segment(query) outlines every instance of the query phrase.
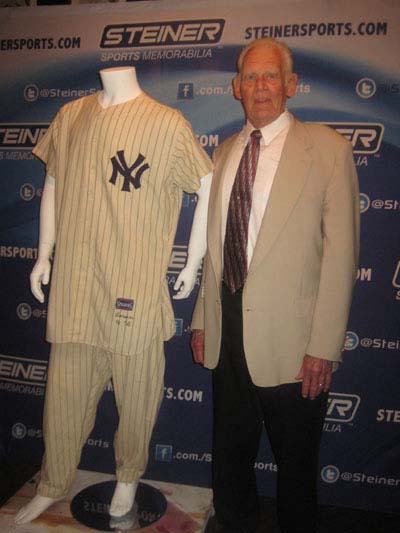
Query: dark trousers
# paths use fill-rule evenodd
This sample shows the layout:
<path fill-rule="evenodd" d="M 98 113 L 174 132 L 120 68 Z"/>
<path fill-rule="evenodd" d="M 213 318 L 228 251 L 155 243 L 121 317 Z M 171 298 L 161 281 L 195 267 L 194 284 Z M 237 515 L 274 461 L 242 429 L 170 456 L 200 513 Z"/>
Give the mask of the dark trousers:
<path fill-rule="evenodd" d="M 282 533 L 314 533 L 316 528 L 317 486 L 319 448 L 327 402 L 327 394 L 322 394 L 315 400 L 304 399 L 301 395 L 301 383 L 286 384 L 274 387 L 257 387 L 253 384 L 248 371 L 243 346 L 242 323 L 242 296 L 240 290 L 233 295 L 223 286 L 222 303 L 223 316 L 221 353 L 218 365 L 213 373 L 214 427 L 213 460 L 213 475 L 214 505 L 218 521 L 228 533 L 252 533 L 256 530 L 259 519 L 258 500 L 254 464 L 257 456 L 262 427 L 264 422 L 278 468 L 277 481 L 277 507 L 279 524 Z"/>

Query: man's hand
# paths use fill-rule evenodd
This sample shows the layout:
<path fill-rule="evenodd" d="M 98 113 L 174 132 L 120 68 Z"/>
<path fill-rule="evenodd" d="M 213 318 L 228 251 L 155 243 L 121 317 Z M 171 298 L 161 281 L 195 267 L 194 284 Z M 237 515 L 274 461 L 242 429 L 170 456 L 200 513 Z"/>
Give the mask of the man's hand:
<path fill-rule="evenodd" d="M 196 363 L 203 365 L 204 363 L 204 330 L 195 329 L 192 331 L 191 346 L 193 353 L 193 358 Z"/>
<path fill-rule="evenodd" d="M 332 361 L 327 360 L 311 356 L 306 354 L 303 359 L 302 365 L 298 374 L 295 378 L 297 380 L 302 380 L 302 395 L 304 398 L 315 399 L 322 391 L 327 392 L 329 391 L 331 383 L 332 365 Z"/>

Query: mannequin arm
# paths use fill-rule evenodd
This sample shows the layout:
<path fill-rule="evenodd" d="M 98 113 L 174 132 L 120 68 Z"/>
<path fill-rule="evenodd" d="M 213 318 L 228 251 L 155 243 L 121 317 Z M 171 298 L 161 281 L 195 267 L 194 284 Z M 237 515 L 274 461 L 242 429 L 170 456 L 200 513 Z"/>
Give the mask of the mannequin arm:
<path fill-rule="evenodd" d="M 42 197 L 40 211 L 40 224 L 39 241 L 38 258 L 30 275 L 31 290 L 36 299 L 43 303 L 44 301 L 44 294 L 41 285 L 47 285 L 50 279 L 51 265 L 50 259 L 52 254 L 55 242 L 55 179 L 51 176 L 46 176 Z"/>
<path fill-rule="evenodd" d="M 212 172 L 201 179 L 201 186 L 197 193 L 198 197 L 190 238 L 188 249 L 188 257 L 186 265 L 179 275 L 174 285 L 174 290 L 178 292 L 172 297 L 175 299 L 184 299 L 189 296 L 195 284 L 198 270 L 207 248 L 207 222 L 208 204 L 212 178 Z"/>

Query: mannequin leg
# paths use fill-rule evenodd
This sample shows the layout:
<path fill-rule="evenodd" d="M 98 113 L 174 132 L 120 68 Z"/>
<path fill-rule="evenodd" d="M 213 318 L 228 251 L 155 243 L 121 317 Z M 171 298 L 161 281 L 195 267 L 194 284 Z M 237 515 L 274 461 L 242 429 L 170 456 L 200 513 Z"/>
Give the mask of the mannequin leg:
<path fill-rule="evenodd" d="M 138 484 L 137 480 L 130 483 L 117 482 L 116 486 L 110 506 L 110 515 L 114 517 L 121 517 L 127 514 L 132 508 L 135 497 Z"/>
<path fill-rule="evenodd" d="M 113 381 L 116 401 L 120 419 L 114 443 L 117 469 L 116 475 L 118 480 L 110 508 L 110 516 L 122 516 L 130 511 L 133 505 L 138 482 L 146 468 L 148 457 L 148 449 L 152 432 L 163 396 L 163 383 L 165 364 L 162 339 L 157 336 L 145 352 L 138 355 L 129 356 L 113 355 Z"/>
<path fill-rule="evenodd" d="M 49 364 L 43 427 L 45 446 L 45 452 L 37 494 L 30 502 L 17 513 L 15 520 L 18 524 L 32 521 L 54 503 L 64 497 L 73 479 L 81 454 L 81 450 L 93 427 L 98 402 L 111 374 L 107 357 L 96 356 L 97 349 L 89 346 L 76 344 L 53 344 Z"/>

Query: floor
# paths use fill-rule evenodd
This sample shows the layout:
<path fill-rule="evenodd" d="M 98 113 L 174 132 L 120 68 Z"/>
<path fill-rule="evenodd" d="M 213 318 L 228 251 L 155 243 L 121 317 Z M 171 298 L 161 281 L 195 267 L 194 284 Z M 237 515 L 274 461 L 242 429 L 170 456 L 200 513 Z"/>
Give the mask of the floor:
<path fill-rule="evenodd" d="M 210 489 L 143 480 L 139 485 L 136 498 L 138 508 L 137 513 L 132 513 L 123 520 L 116 521 L 110 518 L 108 510 L 115 485 L 114 476 L 80 470 L 69 493 L 65 499 L 52 505 L 45 513 L 31 523 L 17 526 L 14 522 L 15 513 L 34 496 L 37 476 L 30 480 L 0 508 L 0 531 L 8 532 L 15 531 L 19 533 L 69 533 L 103 531 L 140 531 L 144 533 L 204 533 L 211 505 L 211 493 Z"/>
<path fill-rule="evenodd" d="M 140 522 L 132 525 L 128 524 L 110 524 L 107 506 L 115 484 L 113 476 L 91 472 L 79 471 L 77 478 L 66 501 L 55 505 L 39 519 L 25 526 L 15 526 L 13 519 L 15 512 L 33 496 L 36 481 L 34 476 L 25 484 L 18 480 L 29 478 L 39 469 L 34 465 L 22 472 L 16 472 L 14 464 L 12 473 L 3 468 L 0 473 L 0 531 L 15 531 L 19 533 L 71 533 L 81 531 L 139 531 L 146 533 L 217 533 L 212 520 L 207 523 L 211 505 L 211 491 L 207 489 L 150 481 L 144 481 L 138 494 Z M 319 506 L 319 533 L 400 533 L 400 515 L 329 506 Z M 274 499 L 265 497 L 260 499 L 263 518 L 263 533 L 279 533 L 279 528 L 277 523 Z"/>
<path fill-rule="evenodd" d="M 396 533 L 400 532 L 400 514 L 394 514 L 371 512 L 355 509 L 330 506 L 319 506 L 318 533 Z M 280 533 L 278 525 L 275 508 L 275 500 L 271 498 L 260 498 L 262 512 L 263 526 L 259 533 Z M 213 524 L 213 520 L 210 520 L 205 529 L 205 533 L 216 533 L 217 529 Z"/>

